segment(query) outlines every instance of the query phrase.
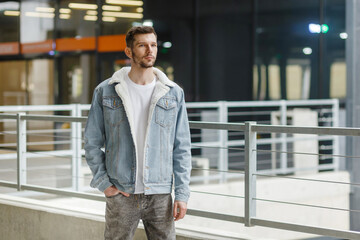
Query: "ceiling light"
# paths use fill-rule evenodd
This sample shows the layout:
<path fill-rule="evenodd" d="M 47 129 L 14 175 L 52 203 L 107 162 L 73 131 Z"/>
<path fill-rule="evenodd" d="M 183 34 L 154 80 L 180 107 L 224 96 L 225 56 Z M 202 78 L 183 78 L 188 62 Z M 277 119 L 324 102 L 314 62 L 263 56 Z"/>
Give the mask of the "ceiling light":
<path fill-rule="evenodd" d="M 71 15 L 69 14 L 60 14 L 59 17 L 61 19 L 70 19 Z"/>
<path fill-rule="evenodd" d="M 135 18 L 139 19 L 143 18 L 143 14 L 137 13 L 120 12 L 112 12 L 104 11 L 103 14 L 103 16 L 109 16 L 123 18 Z"/>
<path fill-rule="evenodd" d="M 345 32 L 343 32 L 339 34 L 340 38 L 345 40 L 346 39 L 348 38 L 348 34 Z"/>
<path fill-rule="evenodd" d="M 54 18 L 55 14 L 54 13 L 50 13 L 34 12 L 27 12 L 26 11 L 25 16 L 30 17 L 34 17 L 49 18 Z"/>
<path fill-rule="evenodd" d="M 97 16 L 95 16 L 85 15 L 84 18 L 84 20 L 89 21 L 96 21 L 97 20 Z"/>
<path fill-rule="evenodd" d="M 164 48 L 171 48 L 172 47 L 172 43 L 170 42 L 164 42 L 163 45 Z"/>
<path fill-rule="evenodd" d="M 102 9 L 105 11 L 120 11 L 123 9 L 119 6 L 104 5 L 103 4 Z"/>
<path fill-rule="evenodd" d="M 320 24 L 314 24 L 312 23 L 308 25 L 308 26 L 310 33 L 319 33 L 321 32 L 321 28 Z"/>
<path fill-rule="evenodd" d="M 36 7 L 36 9 L 34 9 L 38 12 L 44 12 L 51 13 L 55 12 L 55 8 L 45 7 Z"/>
<path fill-rule="evenodd" d="M 59 12 L 65 14 L 70 14 L 71 13 L 71 9 L 65 8 L 60 8 Z"/>
<path fill-rule="evenodd" d="M 97 11 L 93 10 L 90 10 L 86 11 L 86 14 L 89 15 L 96 15 L 99 13 Z"/>
<path fill-rule="evenodd" d="M 310 47 L 307 47 L 303 48 L 303 53 L 306 55 L 310 55 L 312 53 L 312 49 Z"/>
<path fill-rule="evenodd" d="M 143 26 L 148 26 L 153 27 L 153 21 L 151 20 L 146 20 L 143 22 Z"/>
<path fill-rule="evenodd" d="M 20 15 L 20 11 L 4 11 L 4 15 L 9 16 L 19 16 Z"/>
<path fill-rule="evenodd" d="M 88 9 L 95 10 L 97 9 L 97 5 L 95 4 L 91 4 L 75 3 L 69 3 L 69 8 L 78 9 Z"/>
<path fill-rule="evenodd" d="M 136 7 L 136 12 L 141 13 L 143 12 L 143 8 L 142 7 L 138 7 L 137 9 Z"/>
<path fill-rule="evenodd" d="M 134 1 L 126 0 L 106 0 L 106 3 L 111 4 L 125 5 L 130 6 L 143 6 L 143 1 L 139 1 L 133 0 Z"/>
<path fill-rule="evenodd" d="M 116 18 L 114 17 L 104 17 L 101 19 L 105 22 L 115 22 L 116 20 Z"/>

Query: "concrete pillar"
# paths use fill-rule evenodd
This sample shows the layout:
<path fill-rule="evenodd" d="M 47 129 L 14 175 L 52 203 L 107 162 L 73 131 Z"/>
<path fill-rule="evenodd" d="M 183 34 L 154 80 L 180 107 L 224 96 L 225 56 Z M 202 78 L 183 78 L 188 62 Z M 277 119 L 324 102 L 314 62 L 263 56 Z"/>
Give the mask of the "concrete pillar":
<path fill-rule="evenodd" d="M 346 119 L 347 127 L 360 127 L 360 78 L 359 80 L 360 72 L 360 1 L 356 0 L 346 0 L 346 31 L 348 34 L 348 38 L 346 42 L 346 53 L 347 75 L 347 88 L 346 111 Z M 360 163 L 359 159 L 350 159 L 342 159 L 347 162 L 347 168 L 350 173 L 352 183 L 360 183 Z M 360 156 L 360 137 L 347 137 L 347 155 L 352 156 Z M 354 210 L 360 210 L 360 188 L 352 186 L 350 194 L 350 208 Z M 355 212 L 350 212 L 350 226 L 351 230 L 360 231 L 360 214 Z"/>

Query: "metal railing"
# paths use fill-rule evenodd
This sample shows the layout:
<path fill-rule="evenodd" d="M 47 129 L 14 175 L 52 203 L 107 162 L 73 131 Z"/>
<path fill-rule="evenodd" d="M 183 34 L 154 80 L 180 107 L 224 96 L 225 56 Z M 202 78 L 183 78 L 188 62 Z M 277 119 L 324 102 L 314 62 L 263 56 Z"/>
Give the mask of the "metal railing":
<path fill-rule="evenodd" d="M 286 125 L 293 125 L 296 117 L 296 109 L 306 109 L 311 111 L 316 118 L 311 124 L 311 126 L 326 126 L 339 127 L 339 103 L 338 99 L 326 99 L 324 100 L 303 100 L 255 101 L 229 102 L 225 101 L 211 102 L 187 103 L 189 119 L 193 121 L 239 123 L 251 120 L 261 124 Z M 317 142 L 314 145 L 318 144 L 319 162 L 318 166 L 312 166 L 318 170 L 339 170 L 339 159 L 335 156 L 340 154 L 339 140 L 338 136 L 313 136 L 301 137 L 285 133 L 269 133 L 260 135 L 256 143 L 266 149 L 269 148 L 273 151 L 262 151 L 262 159 L 258 163 L 258 169 L 269 174 L 291 174 L 297 171 L 308 170 L 297 168 L 294 164 L 295 160 L 293 159 L 291 154 L 296 147 L 298 142 L 312 140 Z M 215 167 L 222 171 L 217 174 L 211 175 L 211 179 L 218 179 L 222 181 L 232 177 L 238 177 L 234 174 L 226 174 L 230 170 L 242 169 L 246 162 L 237 160 L 244 157 L 243 153 L 237 150 L 244 148 L 245 140 L 245 135 L 241 132 L 220 131 L 216 132 L 210 129 L 202 130 L 198 133 L 192 134 L 193 149 L 201 149 L 201 153 L 195 153 L 202 157 L 209 159 L 211 167 Z M 194 178 L 194 181 L 203 181 L 202 177 Z M 310 125 L 304 121 L 296 124 L 306 125 Z M 330 158 L 329 151 L 334 155 Z"/>
<path fill-rule="evenodd" d="M 192 121 L 190 124 L 191 129 L 207 129 L 242 132 L 245 136 L 243 149 L 245 158 L 245 165 L 243 170 L 237 170 L 238 173 L 244 174 L 244 195 L 238 197 L 244 199 L 244 207 L 245 211 L 244 216 L 232 215 L 192 209 L 188 209 L 188 214 L 195 216 L 241 223 L 248 227 L 253 226 L 260 226 L 301 232 L 335 237 L 349 239 L 360 239 L 360 233 L 352 231 L 327 228 L 319 226 L 308 226 L 304 224 L 296 224 L 285 222 L 274 221 L 263 219 L 257 217 L 257 202 L 264 201 L 281 204 L 291 204 L 295 206 L 299 205 L 334 210 L 325 206 L 317 206 L 258 198 L 256 192 L 257 176 L 262 176 L 279 177 L 275 174 L 267 175 L 257 170 L 257 157 L 259 153 L 257 136 L 262 133 L 301 134 L 341 136 L 360 136 L 360 129 L 354 128 L 312 127 L 280 126 L 256 124 L 255 122 L 237 123 L 220 123 L 198 122 Z M 27 159 L 32 153 L 27 150 L 27 130 L 26 126 L 28 121 L 71 122 L 72 126 L 79 128 L 80 124 L 86 122 L 86 117 L 54 116 L 28 115 L 24 113 L 15 114 L 0 114 L 0 119 L 16 121 L 17 151 L 16 157 L 17 167 L 17 178 L 16 182 L 6 181 L 0 181 L 0 186 L 16 188 L 20 191 L 25 190 L 76 197 L 95 200 L 104 201 L 104 196 L 92 193 L 80 192 L 79 181 L 82 177 L 80 173 L 82 154 L 79 150 L 69 155 L 72 159 L 72 179 L 78 179 L 72 182 L 72 189 L 64 188 L 47 187 L 34 184 L 27 184 Z M 72 142 L 72 149 L 80 148 L 82 139 L 80 129 L 76 134 L 71 136 L 77 143 Z M 345 184 L 355 187 L 360 186 L 360 183 L 343 183 L 327 181 L 325 182 L 336 184 Z M 343 156 L 330 154 L 334 157 L 350 158 L 360 158 L 357 156 Z M 355 210 L 338 208 L 337 211 L 357 211 Z M 299 152 L 295 154 L 307 154 L 312 155 L 317 153 Z M 293 180 L 305 180 L 300 177 L 294 177 Z M 223 172 L 222 168 L 214 171 Z M 205 170 L 215 170 L 213 169 L 202 169 Z"/>
<path fill-rule="evenodd" d="M 207 123 L 198 123 L 192 122 L 190 128 L 209 129 L 223 129 L 235 131 L 241 131 L 245 132 L 245 150 L 246 164 L 244 173 L 245 175 L 245 191 L 244 195 L 245 203 L 245 214 L 242 218 L 241 216 L 226 215 L 215 213 L 201 212 L 190 210 L 190 213 L 194 215 L 218 219 L 227 221 L 243 223 L 247 226 L 260 226 L 280 229 L 314 234 L 341 238 L 344 239 L 360 239 L 360 232 L 340 230 L 311 226 L 272 221 L 261 219 L 256 217 L 256 201 L 264 201 L 313 207 L 352 212 L 356 212 L 360 213 L 360 211 L 348 209 L 332 208 L 302 204 L 292 203 L 256 198 L 256 177 L 260 176 L 277 177 L 273 175 L 267 175 L 260 173 L 256 170 L 257 154 L 257 140 L 256 135 L 259 133 L 275 133 L 298 134 L 326 135 L 347 136 L 360 136 L 360 128 L 306 127 L 258 125 L 254 122 L 247 122 L 244 124 L 229 124 Z M 349 183 L 329 181 L 322 181 L 328 183 L 343 184 L 347 184 L 353 187 L 359 187 L 360 183 Z M 360 156 L 343 156 L 337 155 L 334 157 L 353 158 L 360 158 Z M 319 181 L 303 178 L 287 177 L 298 180 Z M 312 155 L 313 153 L 298 152 L 297 154 L 301 154 Z"/>
<path fill-rule="evenodd" d="M 291 125 L 294 118 L 293 111 L 300 108 L 310 109 L 316 116 L 316 126 L 330 126 L 335 127 L 339 126 L 339 103 L 337 99 L 323 100 L 289 101 L 282 100 L 278 101 L 262 101 L 228 102 L 224 101 L 212 102 L 187 103 L 188 114 L 191 121 L 229 122 L 243 122 L 250 120 L 265 124 Z M 294 166 L 296 161 L 291 153 L 296 147 L 298 142 L 313 140 L 318 149 L 320 165 L 312 167 L 317 170 L 339 170 L 339 164 L 338 156 L 339 152 L 339 141 L 338 136 L 302 137 L 281 133 L 270 133 L 261 135 L 257 142 L 265 150 L 269 148 L 273 151 L 262 151 L 261 160 L 258 161 L 258 169 L 269 174 L 289 174 L 304 170 Z M 234 174 L 228 174 L 228 170 L 236 170 L 243 169 L 245 164 L 243 152 L 237 149 L 244 148 L 245 138 L 244 133 L 233 131 L 221 131 L 215 132 L 210 129 L 203 129 L 196 132 L 192 130 L 193 155 L 201 159 L 206 159 L 210 168 L 216 168 L 221 171 L 215 173 L 194 177 L 193 182 L 204 182 L 204 176 L 207 180 L 216 179 L 224 182 L 227 178 L 238 177 Z M 59 151 L 42 151 L 42 154 L 58 155 L 67 156 L 71 154 L 74 160 L 81 158 L 83 153 L 81 136 L 84 128 L 84 124 L 72 122 L 68 128 L 60 129 L 56 126 L 52 129 L 33 130 L 30 125 L 27 133 L 30 137 L 35 136 L 42 137 L 49 133 L 56 134 L 54 141 L 48 141 L 55 147 L 70 143 L 70 149 Z M 73 104 L 67 105 L 19 106 L 0 106 L 0 112 L 10 113 L 19 112 L 33 113 L 45 112 L 49 114 L 61 113 L 76 117 L 86 116 L 90 108 L 90 104 Z M 29 140 L 27 145 L 36 146 L 42 146 L 43 142 Z M 0 154 L 0 159 L 16 158 L 15 154 Z M 16 142 L 6 143 L 0 143 L 0 147 L 16 147 Z M 74 184 L 78 190 L 83 182 L 77 178 L 73 178 Z M 15 134 L 15 125 L 12 130 L 5 131 L 6 134 Z M 80 169 L 80 166 L 72 166 L 72 169 Z M 29 158 L 38 156 L 29 153 Z M 329 158 L 329 151 L 335 156 Z M 74 171 L 74 176 L 80 175 Z M 62 134 L 71 134 L 67 137 Z M 240 157 L 243 161 L 237 161 Z"/>

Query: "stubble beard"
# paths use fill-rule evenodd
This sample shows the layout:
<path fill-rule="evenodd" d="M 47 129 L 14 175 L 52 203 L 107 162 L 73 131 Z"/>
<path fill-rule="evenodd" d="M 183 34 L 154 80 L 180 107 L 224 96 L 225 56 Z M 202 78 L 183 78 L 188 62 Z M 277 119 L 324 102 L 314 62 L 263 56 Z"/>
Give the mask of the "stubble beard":
<path fill-rule="evenodd" d="M 144 61 L 140 59 L 141 60 L 138 60 L 138 56 L 132 51 L 132 54 L 134 63 L 138 64 L 143 68 L 149 68 L 153 67 L 156 60 L 156 57 L 154 57 L 153 61 L 147 63 Z"/>

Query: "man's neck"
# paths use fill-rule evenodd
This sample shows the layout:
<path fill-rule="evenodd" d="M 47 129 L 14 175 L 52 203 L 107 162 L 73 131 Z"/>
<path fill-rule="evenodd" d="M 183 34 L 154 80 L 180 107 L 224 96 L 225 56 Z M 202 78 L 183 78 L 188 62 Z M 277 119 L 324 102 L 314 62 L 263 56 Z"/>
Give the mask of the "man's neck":
<path fill-rule="evenodd" d="M 130 71 L 128 75 L 130 79 L 131 80 L 135 83 L 140 85 L 144 85 L 148 84 L 152 82 L 155 76 L 151 67 L 149 68 L 139 68 L 132 66 Z"/>

